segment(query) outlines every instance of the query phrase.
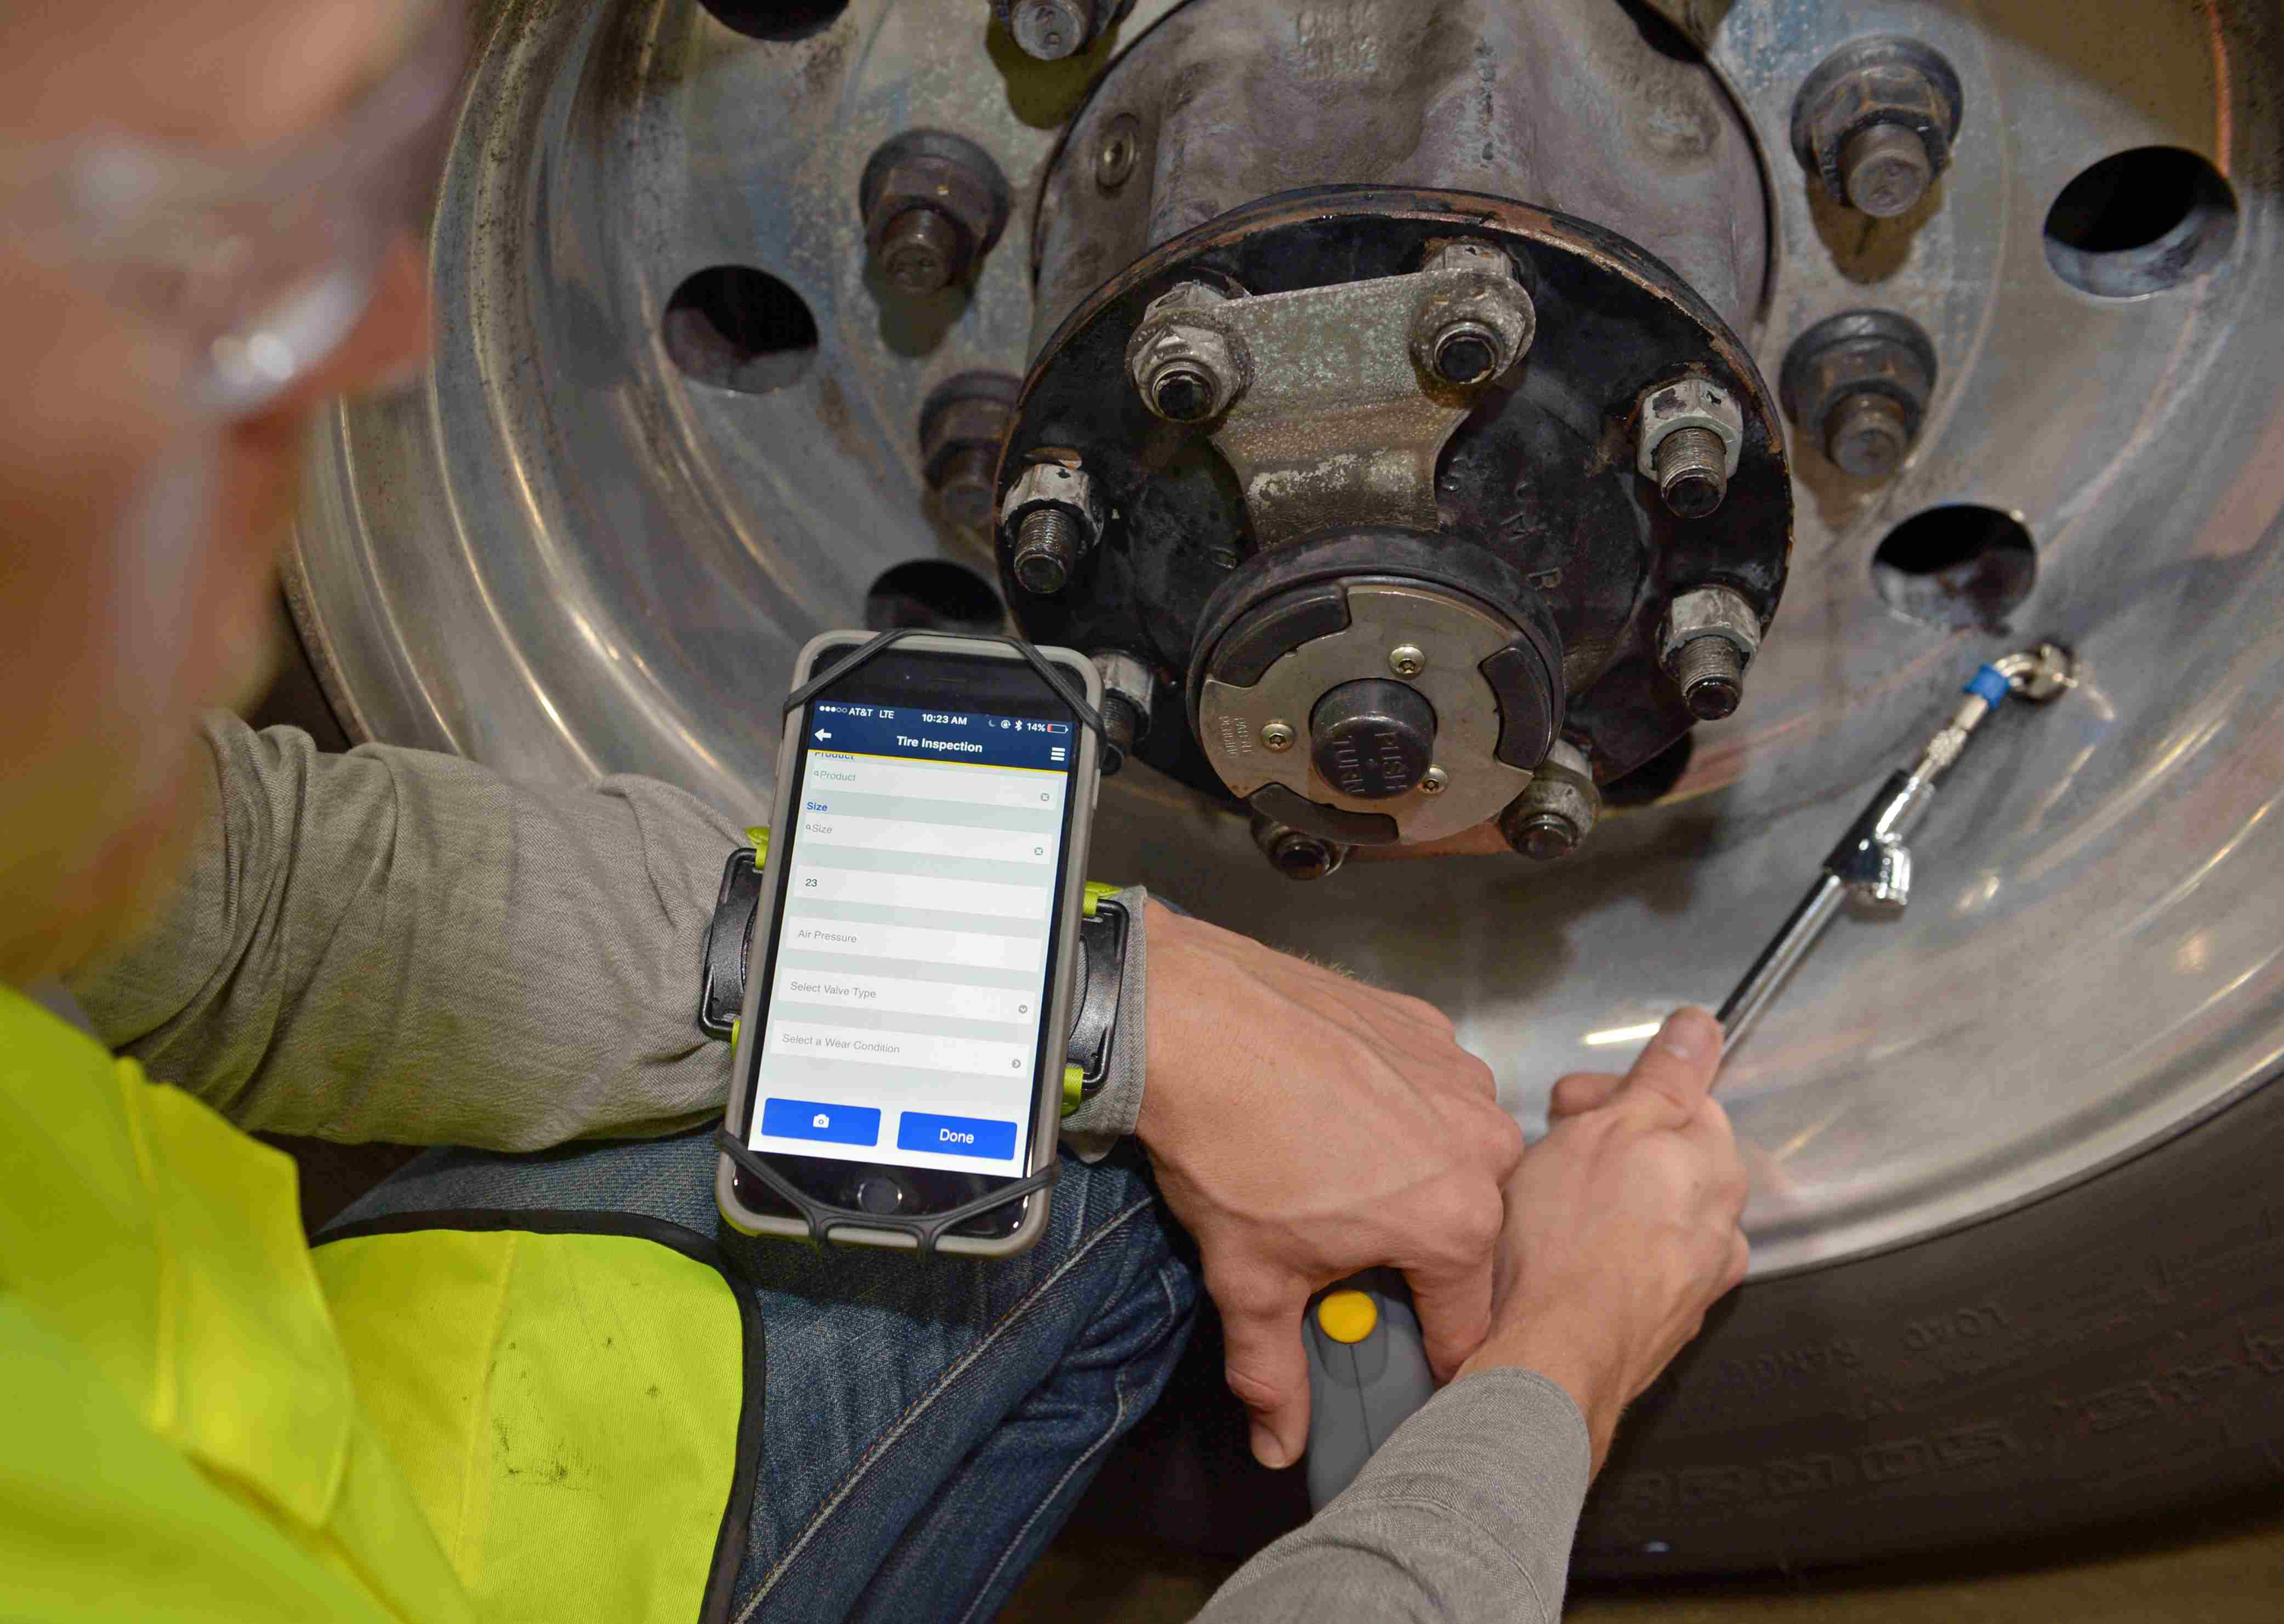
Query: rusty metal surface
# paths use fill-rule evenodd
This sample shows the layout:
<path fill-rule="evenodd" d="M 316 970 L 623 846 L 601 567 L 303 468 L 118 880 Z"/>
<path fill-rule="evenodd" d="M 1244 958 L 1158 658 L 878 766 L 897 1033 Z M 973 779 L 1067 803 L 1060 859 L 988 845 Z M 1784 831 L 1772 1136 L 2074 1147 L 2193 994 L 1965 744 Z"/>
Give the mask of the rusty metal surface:
<path fill-rule="evenodd" d="M 1076 123 L 1040 198 L 1034 349 L 1096 286 L 1150 249 L 1240 205 L 1290 190 L 1351 183 L 1486 192 L 1593 220 L 1642 244 L 1693 285 L 1731 324 L 1749 329 L 1764 300 L 1767 266 L 1766 195 L 1751 136 L 1718 81 L 1608 0 L 1312 0 L 1273 6 L 1201 0 L 1177 12 L 1110 67 Z M 1132 178 L 1114 190 L 1097 183 L 1095 156 L 1115 129 L 1129 131 L 1140 148 Z"/>
<path fill-rule="evenodd" d="M 1328 188 L 1279 196 L 1229 214 L 1154 249 L 1076 308 L 1034 366 L 1001 481 L 1032 455 L 1072 452 L 1103 482 L 1115 515 L 1082 589 L 1046 599 L 1011 592 L 1011 608 L 1035 639 L 1146 652 L 1171 671 L 1190 664 L 1208 600 L 1263 550 L 1237 479 L 1201 427 L 1160 421 L 1124 383 L 1127 341 L 1154 300 L 1176 284 L 1201 277 L 1271 294 L 1398 275 L 1420 264 L 1429 246 L 1461 236 L 1502 247 L 1537 313 L 1530 351 L 1511 375 L 1485 390 L 1447 445 L 1435 485 L 1437 527 L 1453 554 L 1479 549 L 1542 596 L 1558 628 L 1570 707 L 1564 727 L 1607 779 L 1644 761 L 1687 729 L 1693 718 L 1657 666 L 1656 626 L 1670 591 L 1716 579 L 1736 587 L 1765 621 L 1785 591 L 1792 496 L 1777 408 L 1742 340 L 1657 260 L 1599 226 L 1498 199 L 1421 190 Z M 1741 458 L 1721 507 L 1701 519 L 1677 519 L 1635 471 L 1637 403 L 1648 386 L 1693 374 L 1719 384 L 1742 411 Z M 1208 792 L 1219 783 L 1193 738 L 1165 730 L 1145 744 L 1145 761 Z"/>
<path fill-rule="evenodd" d="M 1429 386 L 1414 361 L 1411 343 L 1415 318 L 1428 299 L 1466 288 L 1474 274 L 1464 269 L 1433 269 L 1226 301 L 1215 312 L 1246 346 L 1252 380 L 1212 431 L 1213 442 L 1234 469 L 1259 546 L 1274 546 L 1331 527 L 1381 524 L 1432 531 L 1436 526 L 1435 475 L 1443 447 L 1475 402 L 1470 392 Z"/>

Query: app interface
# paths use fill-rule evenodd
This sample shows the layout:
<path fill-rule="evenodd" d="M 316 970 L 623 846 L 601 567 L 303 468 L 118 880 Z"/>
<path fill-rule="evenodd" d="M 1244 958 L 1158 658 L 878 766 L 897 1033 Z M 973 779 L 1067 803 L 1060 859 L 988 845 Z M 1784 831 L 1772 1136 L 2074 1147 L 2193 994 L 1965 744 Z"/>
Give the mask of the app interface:
<path fill-rule="evenodd" d="M 756 1151 L 1019 1176 L 1027 1165 L 1066 800 L 1077 745 L 1068 722 L 823 702 L 811 705 L 748 1141 Z"/>

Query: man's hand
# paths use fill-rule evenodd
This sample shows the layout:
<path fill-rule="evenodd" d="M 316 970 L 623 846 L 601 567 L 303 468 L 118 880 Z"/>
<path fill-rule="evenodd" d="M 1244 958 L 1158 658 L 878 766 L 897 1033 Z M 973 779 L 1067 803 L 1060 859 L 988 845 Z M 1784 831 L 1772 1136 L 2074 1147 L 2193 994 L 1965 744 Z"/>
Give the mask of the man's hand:
<path fill-rule="evenodd" d="M 1506 1227 L 1499 1246 L 1496 1313 L 1491 1332 L 1464 1368 L 1521 1365 L 1556 1381 L 1575 1398 L 1586 1419 L 1598 1472 L 1621 1412 L 1697 1333 L 1708 1308 L 1744 1277 L 1748 1250 L 1739 1223 L 1748 1187 L 1725 1114 L 1709 1093 L 1724 1041 L 1717 1022 L 1702 1010 L 1684 1009 L 1670 1016 L 1625 1077 L 1577 1074 L 1559 1081 L 1550 1105 L 1551 1132 L 1529 1149 L 1506 1190 Z"/>
<path fill-rule="evenodd" d="M 1149 918 L 1148 1081 L 1138 1128 L 1171 1208 L 1201 1245 L 1207 1284 L 1227 1329 L 1227 1383 L 1252 1413 L 1252 1449 L 1267 1466 L 1284 1467 L 1304 1448 L 1310 1409 L 1302 1320 L 1310 1293 L 1362 1268 L 1390 1264 L 1407 1276 L 1435 1370 L 1448 1378 L 1490 1324 L 1493 1247 L 1501 1224 L 1500 1187 L 1521 1157 L 1521 1132 L 1498 1105 L 1490 1068 L 1457 1045 L 1451 1020 L 1423 1001 L 1376 989 L 1224 930 L 1153 907 Z"/>

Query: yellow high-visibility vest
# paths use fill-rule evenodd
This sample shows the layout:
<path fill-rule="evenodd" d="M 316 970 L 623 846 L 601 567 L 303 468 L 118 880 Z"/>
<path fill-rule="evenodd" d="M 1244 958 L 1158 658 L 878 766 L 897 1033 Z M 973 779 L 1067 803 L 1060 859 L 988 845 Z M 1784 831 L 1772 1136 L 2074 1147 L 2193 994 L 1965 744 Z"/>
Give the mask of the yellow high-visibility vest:
<path fill-rule="evenodd" d="M 761 1334 L 750 1296 L 731 1287 L 708 1239 L 665 1224 L 593 1214 L 457 1214 L 394 1219 L 309 1249 L 300 1226 L 293 1163 L 10 990 L 0 988 L 0 1619 L 447 1623 L 520 1619 L 643 1624 L 723 1615 L 743 1551 L 759 1449 Z"/>

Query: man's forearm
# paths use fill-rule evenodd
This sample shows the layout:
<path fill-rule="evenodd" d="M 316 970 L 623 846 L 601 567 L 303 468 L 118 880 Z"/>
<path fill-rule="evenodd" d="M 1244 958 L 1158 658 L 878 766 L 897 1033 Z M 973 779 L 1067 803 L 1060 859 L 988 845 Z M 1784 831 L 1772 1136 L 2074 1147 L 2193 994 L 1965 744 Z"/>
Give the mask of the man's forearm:
<path fill-rule="evenodd" d="M 329 756 L 290 728 L 257 732 L 219 714 L 205 725 L 213 769 L 184 877 L 134 945 L 73 979 L 72 989 L 104 1041 L 252 1128 L 327 1137 L 533 1150 L 582 1136 L 657 1131 L 700 1121 L 723 1109 L 731 1050 L 695 1027 L 701 952 L 725 860 L 745 832 L 680 790 L 628 776 L 575 789 L 518 785 L 458 757 L 379 746 Z M 1078 1153 L 1094 1159 L 1131 1127 L 1142 1095 L 1142 893 L 1134 892 L 1126 1007 L 1109 1086 L 1064 1123 Z"/>
<path fill-rule="evenodd" d="M 700 954 L 724 857 L 743 837 L 736 826 L 679 790 L 633 777 L 606 778 L 583 790 L 528 789 L 458 758 L 379 746 L 330 757 L 293 729 L 255 733 L 232 718 L 207 722 L 215 776 L 184 880 L 134 947 L 73 980 L 72 988 L 104 1039 L 164 1080 L 195 1091 L 246 1127 L 329 1137 L 531 1149 L 583 1135 L 671 1128 L 720 1110 L 729 1074 L 729 1050 L 694 1027 Z"/>
<path fill-rule="evenodd" d="M 1592 1472 L 1587 1432 L 1576 1405 L 1560 1386 L 1528 1370 L 1500 1369 L 1478 1372 L 1453 1383 L 1402 1425 L 1346 1489 L 1308 1524 L 1255 1557 L 1222 1588 L 1199 1618 L 1199 1624 L 1321 1624 L 1327 1620 L 1554 1624 L 1560 1619 L 1572 1538 Z"/>

